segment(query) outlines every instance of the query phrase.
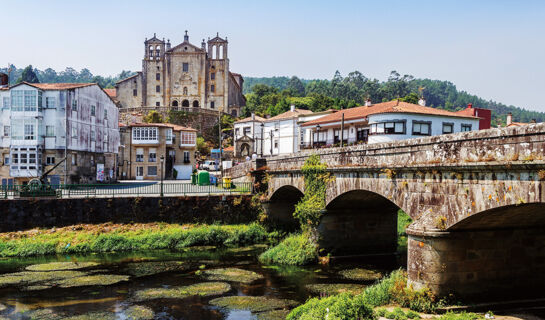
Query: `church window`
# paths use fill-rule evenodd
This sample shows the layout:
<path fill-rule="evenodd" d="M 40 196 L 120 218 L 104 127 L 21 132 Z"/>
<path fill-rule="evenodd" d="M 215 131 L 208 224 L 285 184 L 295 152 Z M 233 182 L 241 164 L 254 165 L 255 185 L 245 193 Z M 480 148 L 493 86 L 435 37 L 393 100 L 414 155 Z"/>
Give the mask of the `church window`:
<path fill-rule="evenodd" d="M 188 72 L 189 70 L 189 64 L 187 63 L 183 63 L 183 72 Z"/>
<path fill-rule="evenodd" d="M 211 85 L 210 90 L 211 92 L 215 92 L 215 85 Z"/>
<path fill-rule="evenodd" d="M 212 101 L 210 103 L 210 108 L 213 109 L 215 108 L 215 103 L 216 102 Z"/>
<path fill-rule="evenodd" d="M 212 59 L 217 59 L 217 47 L 215 44 L 212 48 Z"/>
<path fill-rule="evenodd" d="M 156 92 L 160 93 L 158 92 L 160 92 L 160 87 L 158 84 L 156 87 Z"/>
<path fill-rule="evenodd" d="M 137 89 L 133 89 L 133 96 L 137 96 Z"/>
<path fill-rule="evenodd" d="M 212 72 L 210 78 L 212 79 L 210 80 L 215 80 L 215 72 Z"/>
<path fill-rule="evenodd" d="M 185 87 L 183 89 L 183 95 L 187 95 L 188 93 L 188 89 L 189 88 Z"/>
<path fill-rule="evenodd" d="M 156 73 L 156 80 L 160 80 L 160 73 Z"/>
<path fill-rule="evenodd" d="M 224 58 L 223 55 L 223 50 L 224 48 L 222 44 L 219 48 L 219 59 L 223 59 Z"/>
<path fill-rule="evenodd" d="M 159 107 L 160 106 L 160 102 L 156 102 L 156 106 Z"/>

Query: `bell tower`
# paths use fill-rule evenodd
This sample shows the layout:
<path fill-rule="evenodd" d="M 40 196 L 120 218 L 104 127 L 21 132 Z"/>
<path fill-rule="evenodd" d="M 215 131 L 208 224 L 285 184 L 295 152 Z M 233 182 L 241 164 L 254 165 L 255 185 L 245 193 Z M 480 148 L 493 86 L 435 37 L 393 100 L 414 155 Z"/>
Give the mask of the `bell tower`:
<path fill-rule="evenodd" d="M 207 57 L 209 68 L 208 72 L 209 74 L 209 83 L 207 89 L 208 103 L 207 107 L 220 111 L 228 112 L 228 108 L 229 76 L 228 43 L 227 38 L 223 39 L 218 34 L 212 39 L 209 38 L 207 44 Z"/>
<path fill-rule="evenodd" d="M 145 53 L 143 61 L 142 76 L 143 80 L 142 87 L 142 98 L 143 106 L 148 107 L 164 107 L 164 81 L 165 76 L 164 69 L 165 49 L 166 44 L 165 40 L 157 38 L 155 32 L 154 35 L 151 39 L 145 39 Z"/>

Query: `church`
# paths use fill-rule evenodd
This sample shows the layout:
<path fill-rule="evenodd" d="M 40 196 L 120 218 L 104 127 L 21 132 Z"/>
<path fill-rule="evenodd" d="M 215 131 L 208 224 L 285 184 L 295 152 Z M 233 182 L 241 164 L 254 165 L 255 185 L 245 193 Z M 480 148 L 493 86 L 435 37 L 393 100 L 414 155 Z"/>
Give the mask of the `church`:
<path fill-rule="evenodd" d="M 187 31 L 185 31 L 184 41 L 172 48 L 170 40 L 160 39 L 154 34 L 153 38 L 145 40 L 145 51 L 142 63 L 142 71 L 128 78 L 119 81 L 116 85 L 116 98 L 119 104 L 120 112 L 157 110 L 159 111 L 180 110 L 198 113 L 203 110 L 225 112 L 237 117 L 240 113 L 240 109 L 245 105 L 245 98 L 242 93 L 243 79 L 240 74 L 229 72 L 228 43 L 227 38 L 223 39 L 218 34 L 213 39 L 203 40 L 200 47 L 190 44 Z"/>

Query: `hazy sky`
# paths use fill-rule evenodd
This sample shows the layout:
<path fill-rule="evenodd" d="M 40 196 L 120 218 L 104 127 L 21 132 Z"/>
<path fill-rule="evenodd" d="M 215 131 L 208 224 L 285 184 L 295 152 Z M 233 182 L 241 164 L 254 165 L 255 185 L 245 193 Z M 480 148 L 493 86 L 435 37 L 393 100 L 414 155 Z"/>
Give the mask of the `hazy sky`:
<path fill-rule="evenodd" d="M 217 33 L 228 38 L 231 70 L 248 76 L 296 75 L 302 78 L 331 78 L 337 69 L 344 75 L 356 69 L 369 77 L 385 80 L 391 70 L 421 78 L 448 80 L 456 84 L 458 88 L 483 97 L 529 109 L 544 111 L 543 92 L 545 84 L 545 1 L 505 1 L 501 0 L 445 1 L 385 1 L 381 0 L 367 1 L 297 1 L 236 1 L 165 1 L 158 0 L 138 1 L 90 1 L 30 0 L 24 1 L 0 0 L 0 22 L 3 26 L 0 38 L 0 65 L 14 64 L 20 68 L 30 64 L 41 69 L 51 67 L 60 72 L 69 66 L 78 70 L 88 67 L 94 74 L 113 75 L 123 70 L 141 71 L 141 60 L 144 54 L 143 40 L 156 35 L 170 39 L 174 46 L 183 40 L 184 30 L 189 30 L 190 41 L 198 46 L 203 38 L 212 37 Z"/>

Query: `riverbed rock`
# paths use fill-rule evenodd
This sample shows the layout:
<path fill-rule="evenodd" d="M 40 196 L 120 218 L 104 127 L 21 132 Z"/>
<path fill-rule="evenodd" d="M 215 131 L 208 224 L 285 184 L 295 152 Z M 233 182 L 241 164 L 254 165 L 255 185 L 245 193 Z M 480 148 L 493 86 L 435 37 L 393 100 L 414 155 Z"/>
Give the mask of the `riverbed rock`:
<path fill-rule="evenodd" d="M 315 294 L 319 294 L 334 295 L 347 292 L 354 294 L 360 294 L 365 290 L 366 286 L 359 284 L 350 284 L 339 283 L 335 284 L 310 284 L 305 286 L 309 291 Z"/>
<path fill-rule="evenodd" d="M 263 296 L 230 296 L 226 297 L 222 297 L 211 300 L 209 304 L 216 306 L 229 309 L 248 310 L 252 312 L 260 312 L 291 308 L 296 306 L 299 304 L 297 301 L 285 299 L 281 299 Z"/>
<path fill-rule="evenodd" d="M 246 283 L 250 283 L 265 277 L 255 272 L 237 268 L 217 268 L 219 269 L 214 269 L 202 271 L 201 276 L 209 280 L 214 280 L 235 282 Z"/>
<path fill-rule="evenodd" d="M 288 310 L 273 310 L 271 311 L 263 312 L 257 314 L 257 320 L 285 320 L 290 311 Z"/>
<path fill-rule="evenodd" d="M 64 279 L 69 279 L 77 277 L 85 276 L 87 274 L 85 272 L 68 270 L 66 271 L 34 272 L 30 271 L 26 271 L 6 274 L 0 275 L 0 287 L 13 286 L 34 286 L 47 285 L 46 283 L 57 281 Z"/>
<path fill-rule="evenodd" d="M 115 313 L 107 312 L 93 312 L 85 314 L 72 316 L 62 318 L 62 320 L 94 320 L 98 319 L 105 320 L 113 320 L 117 319 Z"/>
<path fill-rule="evenodd" d="M 362 281 L 375 281 L 381 279 L 383 276 L 383 274 L 377 271 L 368 269 L 360 268 L 355 268 L 353 269 L 349 269 L 340 271 L 339 274 L 346 279 Z"/>
<path fill-rule="evenodd" d="M 148 276 L 166 272 L 179 271 L 183 271 L 188 269 L 189 265 L 179 261 L 163 261 L 161 262 L 141 262 L 127 263 L 123 268 L 123 273 L 126 273 L 132 276 L 139 277 Z"/>
<path fill-rule="evenodd" d="M 89 275 L 67 279 L 63 279 L 56 282 L 57 285 L 62 288 L 66 288 L 86 286 L 105 286 L 110 285 L 129 280 L 129 276 L 125 275 L 99 274 L 101 275 L 95 274 L 97 275 Z"/>
<path fill-rule="evenodd" d="M 38 264 L 27 266 L 25 269 L 29 271 L 56 271 L 71 270 L 75 270 L 93 267 L 100 265 L 96 262 L 52 262 L 50 263 Z"/>
<path fill-rule="evenodd" d="M 168 298 L 169 299 L 181 299 L 193 296 L 211 296 L 224 294 L 230 291 L 231 287 L 228 283 L 222 282 L 205 282 L 187 286 L 167 288 L 156 288 L 141 290 L 136 292 L 133 297 L 133 301 L 143 301 L 147 300 Z"/>
<path fill-rule="evenodd" d="M 125 310 L 124 313 L 128 320 L 150 320 L 154 319 L 154 314 L 153 310 L 149 308 L 144 306 L 134 305 Z"/>

